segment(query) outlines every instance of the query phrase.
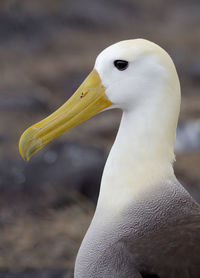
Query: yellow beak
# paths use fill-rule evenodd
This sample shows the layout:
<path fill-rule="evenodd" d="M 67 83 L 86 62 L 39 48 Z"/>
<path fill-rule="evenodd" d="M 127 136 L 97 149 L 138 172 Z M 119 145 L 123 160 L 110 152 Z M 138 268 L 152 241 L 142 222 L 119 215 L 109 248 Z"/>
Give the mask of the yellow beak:
<path fill-rule="evenodd" d="M 27 161 L 29 160 L 31 156 L 44 147 L 47 143 L 51 141 L 58 136 L 82 122 L 85 121 L 94 115 L 98 113 L 104 109 L 112 105 L 111 101 L 106 97 L 105 92 L 105 87 L 102 85 L 101 80 L 97 71 L 93 70 L 77 90 L 66 103 L 61 106 L 60 108 L 43 120 L 35 124 L 27 129 L 22 135 L 19 142 L 19 151 L 23 159 Z"/>

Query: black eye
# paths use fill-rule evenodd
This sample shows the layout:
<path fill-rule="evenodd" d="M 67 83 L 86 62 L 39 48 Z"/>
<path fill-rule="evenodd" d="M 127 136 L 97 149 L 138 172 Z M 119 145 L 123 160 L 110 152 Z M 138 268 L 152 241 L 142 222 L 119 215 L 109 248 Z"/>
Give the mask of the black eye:
<path fill-rule="evenodd" d="M 128 66 L 128 62 L 124 60 L 116 60 L 114 61 L 114 65 L 118 70 L 122 71 L 125 70 Z"/>

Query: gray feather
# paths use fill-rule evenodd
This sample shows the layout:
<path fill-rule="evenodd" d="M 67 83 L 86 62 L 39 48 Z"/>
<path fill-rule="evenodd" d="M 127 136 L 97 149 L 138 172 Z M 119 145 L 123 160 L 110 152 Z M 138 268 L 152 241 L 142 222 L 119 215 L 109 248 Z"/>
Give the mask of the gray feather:
<path fill-rule="evenodd" d="M 140 200 L 129 205 L 117 219 L 113 218 L 106 222 L 107 217 L 100 212 L 96 213 L 78 254 L 75 272 L 75 278 L 80 278 L 84 277 L 93 278 L 132 278 L 149 277 L 141 274 L 143 273 L 155 275 L 161 278 L 200 278 L 200 209 L 198 205 L 178 182 L 174 179 L 165 182 L 158 187 L 148 197 Z"/>

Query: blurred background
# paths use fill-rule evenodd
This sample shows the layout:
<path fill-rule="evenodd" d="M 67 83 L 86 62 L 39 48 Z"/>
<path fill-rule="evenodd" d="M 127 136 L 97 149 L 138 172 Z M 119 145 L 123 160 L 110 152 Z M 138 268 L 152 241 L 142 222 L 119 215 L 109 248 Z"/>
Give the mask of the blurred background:
<path fill-rule="evenodd" d="M 18 0 L 0 0 L 0 7 L 0 277 L 12 278 L 16 277 L 57 278 L 67 278 L 72 277 L 75 256 L 94 211 L 101 177 L 105 161 L 118 129 L 121 113 L 117 111 L 106 112 L 96 116 L 62 136 L 39 153 L 27 164 L 20 157 L 18 151 L 18 141 L 21 134 L 27 127 L 51 113 L 69 97 L 92 69 L 96 57 L 101 50 L 113 43 L 125 39 L 142 37 L 151 40 L 165 48 L 173 58 L 179 74 L 182 88 L 182 103 L 180 119 L 177 134 L 175 171 L 178 178 L 200 203 L 200 1 L 156 0 L 149 1 L 139 0 Z"/>

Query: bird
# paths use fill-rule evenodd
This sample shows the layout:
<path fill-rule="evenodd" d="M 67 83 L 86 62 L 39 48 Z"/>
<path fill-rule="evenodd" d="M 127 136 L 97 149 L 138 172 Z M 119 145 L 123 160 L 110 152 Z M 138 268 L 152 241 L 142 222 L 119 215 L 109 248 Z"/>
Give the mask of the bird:
<path fill-rule="evenodd" d="M 117 135 L 106 162 L 102 177 L 100 191 L 96 208 L 93 218 L 79 249 L 75 263 L 74 278 L 146 278 L 150 277 L 169 278 L 200 278 L 200 206 L 193 199 L 176 178 L 173 168 L 173 164 L 175 160 L 174 147 L 178 119 L 180 110 L 181 94 L 179 79 L 174 63 L 168 53 L 160 46 L 148 40 L 139 38 L 121 41 L 107 47 L 97 56 L 93 70 L 72 96 L 59 109 L 43 120 L 31 126 L 22 134 L 19 144 L 19 150 L 22 157 L 27 161 L 34 154 L 59 135 L 102 111 L 117 108 L 122 110 L 122 117 Z"/>

